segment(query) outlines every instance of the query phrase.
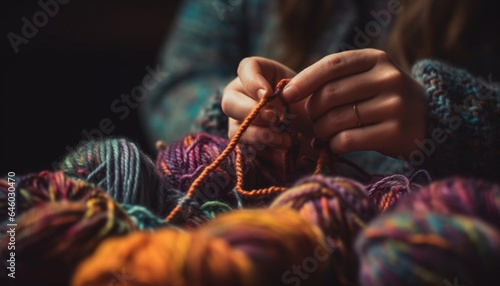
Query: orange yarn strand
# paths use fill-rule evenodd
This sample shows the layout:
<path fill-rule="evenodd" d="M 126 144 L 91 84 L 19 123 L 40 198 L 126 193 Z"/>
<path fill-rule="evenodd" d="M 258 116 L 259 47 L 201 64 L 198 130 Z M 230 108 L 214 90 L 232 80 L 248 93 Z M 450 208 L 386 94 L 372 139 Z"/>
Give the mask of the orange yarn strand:
<path fill-rule="evenodd" d="M 243 196 L 252 197 L 267 195 L 284 192 L 288 188 L 282 187 L 272 186 L 268 188 L 252 190 L 251 191 L 247 191 L 243 189 L 243 172 L 241 152 L 240 147 L 236 147 L 236 170 L 237 182 L 235 187 L 238 193 Z"/>
<path fill-rule="evenodd" d="M 230 141 L 228 145 L 220 155 L 210 165 L 206 167 L 203 171 L 193 182 L 188 190 L 184 199 L 188 199 L 192 198 L 193 194 L 200 186 L 203 180 L 208 176 L 210 172 L 218 167 L 227 156 L 232 152 L 239 142 L 240 138 L 252 122 L 262 109 L 270 100 L 275 98 L 272 96 L 264 96 L 259 102 L 257 106 L 253 110 L 245 119 L 241 125 L 239 129 L 235 135 Z M 180 213 L 182 207 L 182 203 L 176 206 L 167 217 L 165 221 L 170 222 Z M 284 79 L 278 83 L 277 88 L 281 89 L 287 84 L 289 80 Z"/>

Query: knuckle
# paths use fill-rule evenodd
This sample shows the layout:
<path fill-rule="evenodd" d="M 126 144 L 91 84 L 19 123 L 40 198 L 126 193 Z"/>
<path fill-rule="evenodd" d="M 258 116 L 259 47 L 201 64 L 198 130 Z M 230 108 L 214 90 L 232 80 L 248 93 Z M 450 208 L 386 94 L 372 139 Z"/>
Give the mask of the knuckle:
<path fill-rule="evenodd" d="M 324 59 L 325 67 L 330 70 L 331 69 L 341 65 L 344 61 L 344 59 L 342 55 L 340 54 L 333 54 L 331 55 L 325 56 Z"/>
<path fill-rule="evenodd" d="M 404 79 L 403 74 L 398 70 L 394 68 L 389 68 L 391 69 L 386 69 L 382 72 L 380 74 L 380 81 L 384 84 L 386 84 L 390 86 L 399 87 L 402 83 Z"/>
<path fill-rule="evenodd" d="M 245 57 L 240 61 L 237 69 L 237 73 L 240 74 L 245 67 L 246 66 L 253 61 L 255 61 L 256 60 L 252 58 L 254 57 Z"/>
<path fill-rule="evenodd" d="M 390 114 L 394 115 L 398 115 L 402 113 L 404 110 L 404 103 L 403 99 L 399 96 L 394 96 L 388 99 L 387 110 L 389 113 Z"/>
<path fill-rule="evenodd" d="M 321 96 L 322 94 L 325 99 L 333 95 L 337 95 L 342 93 L 342 86 L 338 80 L 334 80 L 323 86 L 319 89 L 319 93 Z"/>

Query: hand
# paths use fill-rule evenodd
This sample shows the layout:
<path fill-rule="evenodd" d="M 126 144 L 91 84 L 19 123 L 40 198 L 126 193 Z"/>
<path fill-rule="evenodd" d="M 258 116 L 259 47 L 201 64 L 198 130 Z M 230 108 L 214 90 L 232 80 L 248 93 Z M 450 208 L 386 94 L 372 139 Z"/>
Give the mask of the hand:
<path fill-rule="evenodd" d="M 287 67 L 275 61 L 259 57 L 244 58 L 240 63 L 237 71 L 238 75 L 235 79 L 228 84 L 224 90 L 222 100 L 222 110 L 229 118 L 228 135 L 230 139 L 235 135 L 244 119 L 248 116 L 258 103 L 263 96 L 271 95 L 274 91 L 271 83 L 275 83 L 284 78 L 292 78 L 296 73 Z M 291 139 L 286 133 L 280 132 L 277 121 L 283 109 L 283 105 L 280 100 L 273 100 L 255 119 L 242 136 L 240 141 L 256 146 L 266 146 L 281 149 L 287 149 L 291 144 Z M 307 118 L 305 110 L 301 108 L 302 117 Z M 290 113 L 293 117 L 298 117 L 291 110 Z"/>
<path fill-rule="evenodd" d="M 321 139 L 327 140 L 332 151 L 339 154 L 364 150 L 373 150 L 391 156 L 396 157 L 400 155 L 405 156 L 417 148 L 415 141 L 424 139 L 426 132 L 426 123 L 427 103 L 423 86 L 395 65 L 390 59 L 385 52 L 373 49 L 363 49 L 338 53 L 327 56 L 302 71 L 291 80 L 283 92 L 283 96 L 287 102 L 292 103 L 299 102 L 307 99 L 304 107 L 313 125 L 314 134 Z M 359 117 L 360 126 L 353 106 L 356 106 Z"/>
<path fill-rule="evenodd" d="M 241 60 L 238 69 L 238 76 L 226 86 L 223 93 L 222 102 L 222 109 L 229 118 L 228 127 L 228 137 L 232 138 L 239 129 L 242 123 L 255 107 L 263 96 L 271 95 L 274 91 L 274 85 L 282 79 L 293 77 L 296 73 L 287 67 L 275 61 L 259 57 L 252 57 Z M 283 160 L 284 152 L 292 146 L 293 140 L 290 135 L 279 128 L 278 122 L 283 110 L 283 100 L 275 99 L 266 106 L 242 135 L 240 142 L 254 146 L 260 161 L 278 174 L 286 174 L 286 166 Z M 312 139 L 312 124 L 307 115 L 304 108 L 305 100 L 299 100 L 293 104 L 288 104 L 288 115 L 285 119 L 291 128 L 299 133 L 298 139 L 300 148 L 298 157 L 316 157 L 318 152 L 310 147 L 310 139 L 302 135 L 308 133 Z M 297 161 L 298 165 L 309 165 L 310 161 Z"/>

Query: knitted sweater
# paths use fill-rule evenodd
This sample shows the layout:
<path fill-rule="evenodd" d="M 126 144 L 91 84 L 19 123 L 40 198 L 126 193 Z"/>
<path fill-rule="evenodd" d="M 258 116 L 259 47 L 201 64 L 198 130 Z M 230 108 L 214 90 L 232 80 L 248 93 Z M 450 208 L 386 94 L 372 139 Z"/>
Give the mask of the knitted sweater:
<path fill-rule="evenodd" d="M 167 78 L 151 91 L 140 108 L 140 115 L 150 136 L 151 146 L 159 139 L 168 143 L 181 138 L 188 133 L 200 131 L 193 123 L 198 116 L 201 109 L 208 104 L 207 100 L 223 90 L 229 81 L 235 78 L 238 65 L 243 58 L 249 56 L 260 56 L 275 59 L 279 50 L 272 41 L 280 32 L 278 25 L 276 1 L 260 0 L 231 1 L 217 0 L 186 0 L 181 3 L 176 19 L 159 55 L 161 70 L 168 73 Z M 349 0 L 338 0 L 333 8 L 331 20 L 323 35 L 318 41 L 309 56 L 308 62 L 312 63 L 324 56 L 355 45 L 352 40 L 355 26 L 364 29 L 364 25 L 371 19 L 362 19 L 355 1 Z M 383 1 L 369 1 L 366 11 L 382 9 L 387 4 Z M 384 26 L 377 37 L 369 38 L 370 46 L 378 46 L 378 41 L 384 38 L 387 30 Z"/>
<path fill-rule="evenodd" d="M 272 38 L 279 34 L 275 1 L 260 0 L 230 1 L 186 0 L 181 5 L 177 18 L 159 55 L 162 69 L 169 76 L 150 92 L 140 108 L 140 114 L 152 145 L 157 139 L 169 143 L 181 138 L 189 133 L 204 132 L 227 136 L 227 120 L 220 108 L 220 100 L 223 89 L 236 75 L 237 66 L 242 58 L 249 56 L 261 56 L 274 59 L 280 48 L 271 45 Z M 473 175 L 499 180 L 496 175 L 500 169 L 498 118 L 500 89 L 495 85 L 460 68 L 434 60 L 424 60 L 417 63 L 412 70 L 412 76 L 425 85 L 429 101 L 428 136 L 420 145 L 420 149 L 410 153 L 410 157 L 393 159 L 374 152 L 355 152 L 346 156 L 370 172 L 390 174 L 397 173 L 410 174 L 419 169 L 427 169 L 434 178 L 455 174 Z M 381 48 L 393 21 L 386 25 L 379 24 L 379 33 L 364 33 L 364 37 L 359 36 L 370 22 L 378 20 L 373 16 L 380 11 L 388 11 L 387 1 L 338 0 L 333 8 L 331 20 L 323 35 L 312 49 L 308 62 L 313 63 L 325 55 L 351 48 Z"/>

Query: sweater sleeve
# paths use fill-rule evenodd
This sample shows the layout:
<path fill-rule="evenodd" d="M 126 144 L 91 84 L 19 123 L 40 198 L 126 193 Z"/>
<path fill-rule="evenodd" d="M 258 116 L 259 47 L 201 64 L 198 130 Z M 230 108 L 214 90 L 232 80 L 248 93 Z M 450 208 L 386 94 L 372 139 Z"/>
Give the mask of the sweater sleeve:
<path fill-rule="evenodd" d="M 498 176 L 500 164 L 500 86 L 479 76 L 475 76 L 466 70 L 435 60 L 422 60 L 413 66 L 412 75 L 424 85 L 429 105 L 427 138 L 419 144 L 419 150 L 414 150 L 408 158 L 413 167 L 427 169 L 435 179 L 446 176 L 455 175 L 472 176 L 498 180 Z"/>
<path fill-rule="evenodd" d="M 237 65 L 246 53 L 247 45 L 245 38 L 245 32 L 244 3 L 235 4 L 230 1 L 187 0 L 182 3 L 170 32 L 159 54 L 160 69 L 168 75 L 155 87 L 151 89 L 140 107 L 139 114 L 151 145 L 158 140 L 162 140 L 166 143 L 170 143 L 192 132 L 196 132 L 195 127 L 200 125 L 196 122 L 200 112 L 210 98 L 218 95 L 230 80 L 236 76 Z"/>

